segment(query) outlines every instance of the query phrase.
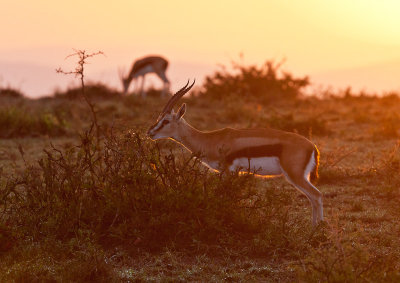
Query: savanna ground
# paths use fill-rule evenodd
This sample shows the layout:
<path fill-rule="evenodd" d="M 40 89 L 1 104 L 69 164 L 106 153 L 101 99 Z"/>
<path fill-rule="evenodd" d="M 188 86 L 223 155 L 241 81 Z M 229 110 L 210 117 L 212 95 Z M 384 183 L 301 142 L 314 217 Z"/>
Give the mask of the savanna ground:
<path fill-rule="evenodd" d="M 326 222 L 315 228 L 311 226 L 311 208 L 308 200 L 282 179 L 256 179 L 252 175 L 222 174 L 210 172 L 199 163 L 196 158 L 172 141 L 152 142 L 144 136 L 147 129 L 156 119 L 166 100 L 159 97 L 158 91 L 150 90 L 147 100 L 134 95 L 123 97 L 118 92 L 101 85 L 85 86 L 85 94 L 94 104 L 97 122 L 93 124 L 93 115 L 78 88 L 38 100 L 30 100 L 11 89 L 1 89 L 0 109 L 0 281 L 31 282 L 55 281 L 78 282 L 160 281 L 165 282 L 187 281 L 214 282 L 218 281 L 241 282 L 257 281 L 276 282 L 400 282 L 400 226 L 399 222 L 400 152 L 399 146 L 400 98 L 395 94 L 379 97 L 353 93 L 349 90 L 341 94 L 319 93 L 312 97 L 303 97 L 300 92 L 308 83 L 308 78 L 297 78 L 279 71 L 278 66 L 269 62 L 261 67 L 235 66 L 235 72 L 221 71 L 210 76 L 194 96 L 182 99 L 188 107 L 185 119 L 199 130 L 212 130 L 224 127 L 269 127 L 297 132 L 309 138 L 319 147 L 321 154 L 320 177 L 316 186 L 324 193 L 324 210 Z"/>

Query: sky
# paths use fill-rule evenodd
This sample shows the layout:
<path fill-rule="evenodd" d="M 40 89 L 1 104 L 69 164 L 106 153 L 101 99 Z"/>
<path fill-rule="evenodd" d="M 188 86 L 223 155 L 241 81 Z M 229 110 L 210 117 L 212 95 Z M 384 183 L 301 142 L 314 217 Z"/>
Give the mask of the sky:
<path fill-rule="evenodd" d="M 13 87 L 32 97 L 47 95 L 78 83 L 74 77 L 56 74 L 55 69 L 61 67 L 67 71 L 74 68 L 75 59 L 67 56 L 77 49 L 93 52 L 103 51 L 105 55 L 93 57 L 86 69 L 87 80 L 95 82 L 100 81 L 117 88 L 121 88 L 118 75 L 119 69 L 127 72 L 135 59 L 151 54 L 160 54 L 170 61 L 168 75 L 172 83 L 172 90 L 178 89 L 190 78 L 196 78 L 200 85 L 205 75 L 211 75 L 222 65 L 229 66 L 232 60 L 248 65 L 253 64 L 260 65 L 267 60 L 286 61 L 283 68 L 296 76 L 309 76 L 316 90 L 325 88 L 342 89 L 350 86 L 356 91 L 362 90 L 380 93 L 400 90 L 400 1 L 390 0 L 338 0 L 334 1 L 310 0 L 253 1 L 219 0 L 188 1 L 172 0 L 154 0 L 138 1 L 132 0 L 94 1 L 2 0 L 0 14 L 0 87 Z M 147 84 L 159 85 L 157 78 L 153 75 L 147 80 Z"/>

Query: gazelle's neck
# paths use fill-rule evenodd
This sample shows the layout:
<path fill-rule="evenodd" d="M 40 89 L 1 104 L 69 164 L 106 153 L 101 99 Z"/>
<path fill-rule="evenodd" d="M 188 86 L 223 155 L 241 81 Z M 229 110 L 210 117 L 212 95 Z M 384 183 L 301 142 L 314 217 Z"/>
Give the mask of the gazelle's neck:
<path fill-rule="evenodd" d="M 133 66 L 132 67 L 126 79 L 128 83 L 131 83 L 132 80 L 137 77 L 138 73 L 138 71 L 136 67 L 135 69 L 135 65 Z"/>
<path fill-rule="evenodd" d="M 126 78 L 127 79 L 125 79 L 128 84 L 130 84 L 134 77 L 134 75 L 132 71 L 131 71 Z"/>
<path fill-rule="evenodd" d="M 204 146 L 203 140 L 205 133 L 202 132 L 196 129 L 185 121 L 183 118 L 181 118 L 180 125 L 177 135 L 177 136 L 173 138 L 180 143 L 190 151 L 193 153 L 204 153 L 204 151 L 203 144 Z"/>
<path fill-rule="evenodd" d="M 125 94 L 128 90 L 130 85 L 133 78 L 130 74 L 127 77 L 122 79 L 122 80 L 123 85 L 124 89 Z"/>

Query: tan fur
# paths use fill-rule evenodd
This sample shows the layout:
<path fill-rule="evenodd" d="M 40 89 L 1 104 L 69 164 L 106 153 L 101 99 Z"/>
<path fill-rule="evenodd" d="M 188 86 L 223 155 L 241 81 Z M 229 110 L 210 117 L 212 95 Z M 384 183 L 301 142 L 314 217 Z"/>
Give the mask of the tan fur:
<path fill-rule="evenodd" d="M 124 93 L 127 93 L 129 86 L 133 80 L 139 78 L 137 77 L 142 77 L 142 82 L 139 93 L 145 94 L 143 89 L 144 83 L 144 78 L 147 73 L 154 73 L 163 81 L 164 85 L 163 93 L 169 89 L 170 82 L 166 76 L 166 71 L 168 66 L 168 62 L 165 58 L 158 56 L 148 56 L 143 58 L 142 58 L 135 61 L 131 69 L 131 70 L 126 78 L 121 78 L 123 86 Z"/>
<path fill-rule="evenodd" d="M 224 164 L 224 156 L 250 147 L 279 144 L 281 149 L 279 159 L 279 164 L 282 171 L 288 181 L 297 189 L 307 196 L 312 206 L 313 218 L 312 216 L 314 226 L 323 219 L 322 196 L 321 192 L 309 182 L 308 177 L 311 172 L 306 172 L 314 160 L 311 156 L 319 156 L 318 150 L 314 144 L 302 136 L 294 133 L 286 132 L 267 128 L 253 129 L 238 129 L 226 128 L 218 130 L 205 132 L 197 130 L 187 123 L 182 117 L 185 111 L 185 104 L 180 109 L 176 115 L 174 112 L 164 114 L 148 131 L 149 136 L 154 139 L 165 138 L 170 138 L 176 141 L 193 153 L 200 154 L 201 160 L 217 170 L 225 170 L 229 164 Z M 163 120 L 168 120 L 169 123 L 161 127 Z M 318 163 L 314 165 L 317 167 Z"/>

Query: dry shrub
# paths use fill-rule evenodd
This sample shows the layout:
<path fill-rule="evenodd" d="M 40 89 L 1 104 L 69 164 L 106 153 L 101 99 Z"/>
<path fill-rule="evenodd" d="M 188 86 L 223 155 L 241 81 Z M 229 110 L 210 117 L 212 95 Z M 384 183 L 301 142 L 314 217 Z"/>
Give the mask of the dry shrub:
<path fill-rule="evenodd" d="M 265 123 L 273 128 L 282 130 L 286 131 L 295 132 L 305 136 L 316 135 L 321 135 L 319 136 L 328 135 L 332 132 L 328 127 L 325 120 L 318 116 L 309 118 L 304 120 L 295 120 L 293 114 L 276 115 L 276 114 L 266 119 Z"/>
<path fill-rule="evenodd" d="M 259 101 L 267 104 L 279 100 L 288 100 L 298 98 L 303 88 L 309 85 L 308 77 L 300 78 L 295 78 L 289 73 L 280 71 L 281 63 L 276 64 L 272 61 L 267 61 L 261 66 L 243 66 L 237 63 L 233 62 L 233 71 L 229 71 L 224 67 L 211 76 L 207 76 L 203 86 L 203 90 L 200 94 L 208 99 L 212 99 L 225 101 L 231 97 L 245 101 Z"/>
<path fill-rule="evenodd" d="M 7 221 L 7 232 L 1 236 L 13 235 L 14 247 L 8 248 L 8 253 L 1 255 L 5 265 L 0 264 L 0 273 L 5 268 L 11 272 L 4 275 L 3 280 L 42 281 L 50 280 L 93 281 L 118 281 L 119 275 L 115 275 L 114 266 L 105 261 L 104 253 L 116 249 L 122 249 L 132 256 L 142 251 L 159 251 L 165 248 L 193 253 L 232 256 L 262 256 L 279 260 L 283 257 L 296 258 L 298 253 L 308 253 L 309 248 L 324 239 L 320 229 L 312 230 L 308 215 L 292 213 L 294 189 L 287 190 L 288 185 L 260 180 L 249 174 L 239 175 L 235 173 L 211 173 L 192 155 L 181 155 L 164 149 L 163 154 L 156 143 L 151 143 L 135 133 L 120 135 L 110 132 L 98 141 L 93 131 L 94 127 L 82 134 L 80 144 L 62 149 L 54 147 L 50 150 L 45 150 L 46 156 L 32 165 L 28 165 L 20 174 L 10 177 L 1 176 L 0 189 L 0 223 Z M 28 253 L 26 249 L 36 249 L 35 255 Z"/>
<path fill-rule="evenodd" d="M 24 94 L 20 91 L 16 89 L 9 87 L 5 87 L 7 88 L 0 88 L 0 98 L 2 99 L 4 98 L 8 99 L 25 98 Z"/>
<path fill-rule="evenodd" d="M 239 122 L 248 121 L 250 122 L 256 120 L 259 116 L 257 112 L 247 107 L 244 107 L 243 103 L 240 102 L 236 100 L 237 101 L 231 101 L 224 106 L 222 110 L 221 108 L 220 118 L 218 118 L 228 123 L 235 123 Z"/>
<path fill-rule="evenodd" d="M 18 228 L 19 235 L 28 235 L 38 241 L 44 238 L 68 239 L 76 237 L 80 231 L 91 231 L 98 241 L 106 246 L 129 244 L 151 250 L 171 245 L 183 248 L 194 248 L 206 244 L 221 244 L 236 245 L 237 241 L 251 240 L 255 235 L 261 233 L 267 229 L 276 230 L 275 226 L 284 227 L 287 220 L 282 202 L 291 197 L 285 194 L 278 198 L 271 187 L 261 194 L 256 188 L 258 180 L 251 175 L 225 174 L 210 173 L 199 165 L 200 161 L 192 156 L 181 158 L 172 153 L 162 155 L 156 145 L 149 143 L 136 134 L 128 134 L 123 136 L 109 135 L 99 143 L 92 132 L 88 131 L 82 136 L 80 145 L 63 150 L 55 148 L 46 152 L 47 156 L 38 162 L 39 166 L 29 166 L 14 182 L 10 182 L 12 193 L 8 194 L 5 203 L 13 210 L 4 212 Z"/>

